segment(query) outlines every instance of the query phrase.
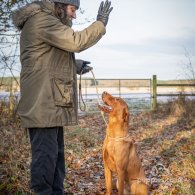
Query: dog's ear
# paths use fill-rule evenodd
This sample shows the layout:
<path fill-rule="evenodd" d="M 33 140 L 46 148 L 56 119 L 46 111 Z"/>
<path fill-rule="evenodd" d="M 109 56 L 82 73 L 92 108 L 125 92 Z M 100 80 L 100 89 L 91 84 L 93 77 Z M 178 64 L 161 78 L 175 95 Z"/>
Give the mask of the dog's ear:
<path fill-rule="evenodd" d="M 123 111 L 123 118 L 124 122 L 128 122 L 129 120 L 129 113 L 128 108 L 124 108 Z"/>
<path fill-rule="evenodd" d="M 98 104 L 98 108 L 102 111 L 106 113 L 110 113 L 112 110 L 111 106 L 110 108 L 105 106 L 102 106 Z"/>

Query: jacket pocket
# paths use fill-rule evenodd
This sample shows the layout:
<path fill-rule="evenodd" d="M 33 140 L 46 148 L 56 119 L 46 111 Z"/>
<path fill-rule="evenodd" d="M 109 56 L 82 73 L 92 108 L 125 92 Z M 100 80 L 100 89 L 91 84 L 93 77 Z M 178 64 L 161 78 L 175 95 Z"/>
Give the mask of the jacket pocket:
<path fill-rule="evenodd" d="M 73 81 L 67 82 L 64 81 L 64 80 L 53 78 L 53 82 L 54 96 L 55 105 L 58 106 L 68 107 L 72 107 L 73 105 Z"/>

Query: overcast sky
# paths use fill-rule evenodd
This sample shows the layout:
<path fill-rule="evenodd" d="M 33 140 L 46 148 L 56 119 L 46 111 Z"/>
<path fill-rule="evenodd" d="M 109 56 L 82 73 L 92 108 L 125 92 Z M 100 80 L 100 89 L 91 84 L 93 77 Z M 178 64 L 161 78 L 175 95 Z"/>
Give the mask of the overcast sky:
<path fill-rule="evenodd" d="M 157 75 L 159 79 L 180 79 L 185 77 L 182 72 L 183 68 L 183 64 L 187 64 L 188 60 L 185 56 L 185 50 L 187 50 L 190 56 L 193 65 L 195 65 L 195 0 L 111 0 L 112 4 L 114 8 L 110 15 L 110 18 L 107 27 L 107 33 L 96 45 L 76 55 L 77 58 L 91 61 L 96 78 L 151 78 L 153 74 Z M 80 30 L 86 27 L 96 19 L 97 13 L 101 0 L 81 0 L 81 8 L 85 11 L 83 15 L 78 14 L 76 22 L 84 22 L 86 17 L 91 21 L 81 25 L 75 25 L 72 27 L 76 30 Z M 85 76 L 92 76 L 89 74 Z"/>

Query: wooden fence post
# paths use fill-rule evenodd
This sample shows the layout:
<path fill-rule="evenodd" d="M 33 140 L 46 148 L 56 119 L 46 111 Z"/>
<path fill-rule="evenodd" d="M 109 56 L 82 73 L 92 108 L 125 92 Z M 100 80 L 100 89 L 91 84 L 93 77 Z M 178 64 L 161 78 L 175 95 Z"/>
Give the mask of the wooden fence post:
<path fill-rule="evenodd" d="M 152 107 L 153 111 L 155 111 L 157 107 L 157 76 L 155 75 L 153 75 L 152 85 L 153 89 L 152 98 Z"/>
<path fill-rule="evenodd" d="M 119 97 L 121 97 L 121 80 L 119 78 Z"/>
<path fill-rule="evenodd" d="M 14 107 L 14 103 L 13 90 L 13 80 L 11 77 L 10 90 L 9 103 L 9 108 L 11 115 L 13 113 Z"/>

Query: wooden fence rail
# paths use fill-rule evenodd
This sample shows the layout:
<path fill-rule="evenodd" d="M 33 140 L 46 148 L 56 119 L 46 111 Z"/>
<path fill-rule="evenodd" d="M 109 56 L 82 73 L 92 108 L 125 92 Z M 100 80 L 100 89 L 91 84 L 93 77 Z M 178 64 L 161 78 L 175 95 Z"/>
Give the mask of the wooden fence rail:
<path fill-rule="evenodd" d="M 165 93 L 163 94 L 157 93 L 157 88 L 159 87 L 195 87 L 195 80 L 194 83 L 190 83 L 182 84 L 181 83 L 175 84 L 161 84 L 157 82 L 157 76 L 155 75 L 153 75 L 152 84 L 152 109 L 155 110 L 156 110 L 157 106 L 157 97 L 160 96 L 195 96 L 195 88 L 194 88 L 194 92 L 190 93 L 191 94 L 181 93 L 170 94 L 169 92 L 169 94 Z"/>

